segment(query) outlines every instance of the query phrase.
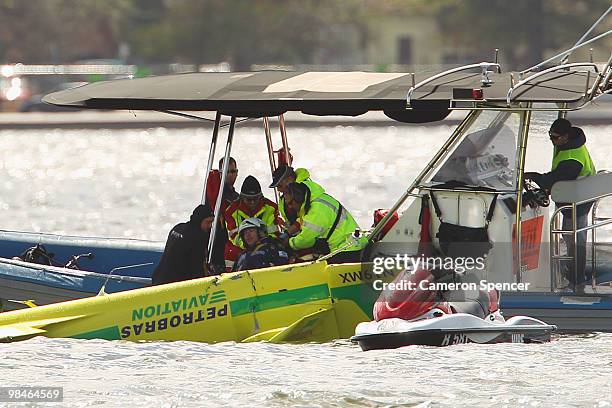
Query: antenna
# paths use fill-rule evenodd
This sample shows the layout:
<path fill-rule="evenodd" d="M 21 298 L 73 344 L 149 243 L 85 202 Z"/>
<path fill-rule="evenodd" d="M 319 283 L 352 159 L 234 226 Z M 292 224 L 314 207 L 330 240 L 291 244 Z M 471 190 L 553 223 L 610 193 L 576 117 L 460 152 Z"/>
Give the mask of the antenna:
<path fill-rule="evenodd" d="M 576 47 L 580 45 L 583 41 L 595 28 L 612 10 L 612 6 L 610 6 L 599 18 L 576 43 L 572 49 L 568 50 L 567 54 L 563 56 L 563 57 L 559 63 L 561 65 L 565 64 L 568 61 L 569 57 L 575 48 Z"/>
<path fill-rule="evenodd" d="M 524 74 L 539 68 L 548 63 L 564 55 L 568 55 L 575 50 L 581 47 L 594 42 L 611 34 L 612 34 L 612 29 L 606 32 L 599 35 L 579 45 L 575 46 L 552 57 L 535 65 L 520 72 L 519 74 L 523 75 Z"/>

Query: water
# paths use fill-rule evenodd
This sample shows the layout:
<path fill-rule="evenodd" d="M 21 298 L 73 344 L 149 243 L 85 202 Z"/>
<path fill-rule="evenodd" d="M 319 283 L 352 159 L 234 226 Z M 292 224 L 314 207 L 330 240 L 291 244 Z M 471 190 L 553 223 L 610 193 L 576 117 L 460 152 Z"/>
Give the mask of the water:
<path fill-rule="evenodd" d="M 409 347 L 398 350 L 365 352 L 345 341 L 323 344 L 291 345 L 252 344 L 138 343 L 39 338 L 19 343 L 0 345 L 1 385 L 63 386 L 65 398 L 62 407 L 111 406 L 195 407 L 202 406 L 405 406 L 434 407 L 509 406 L 547 407 L 551 406 L 612 407 L 612 333 L 586 336 L 565 336 L 543 345 L 460 345 L 447 348 Z M 185 220 L 200 199 L 210 133 L 208 129 L 162 130 L 48 130 L 0 130 L 0 206 L 3 229 L 163 240 L 173 224 Z M 371 210 L 390 206 L 449 134 L 450 127 L 400 127 L 332 127 L 289 129 L 288 135 L 297 166 L 309 167 L 313 177 L 349 208 L 363 227 L 371 225 Z M 234 151 L 240 170 L 237 187 L 249 173 L 267 185 L 270 179 L 261 129 L 238 128 Z M 610 167 L 610 127 L 584 127 L 597 168 Z M 544 172 L 550 163 L 550 145 L 544 136 L 535 136 L 527 168 Z"/>
<path fill-rule="evenodd" d="M 107 342 L 102 340 L 34 339 L 20 343 L 0 345 L 0 351 L 4 357 L 0 365 L 4 385 L 51 385 L 64 387 L 64 401 L 61 407 L 109 406 L 185 407 L 222 406 L 376 407 L 381 406 L 432 407 L 463 407 L 484 406 L 509 407 L 609 407 L 612 402 L 612 333 L 595 335 L 563 337 L 544 345 L 505 344 L 493 345 L 460 345 L 444 348 L 410 346 L 401 349 L 365 352 L 345 341 L 323 344 L 290 345 L 221 343 L 212 345 L 186 342 L 162 343 Z"/>
<path fill-rule="evenodd" d="M 159 128 L 146 130 L 0 130 L 0 209 L 3 215 L 1 229 L 99 236 L 127 237 L 164 241 L 169 229 L 178 222 L 187 220 L 193 209 L 200 201 L 211 133 L 210 128 L 175 130 Z M 378 208 L 389 208 L 402 193 L 452 131 L 449 126 L 333 127 L 287 129 L 296 167 L 306 167 L 311 171 L 312 177 L 348 208 L 363 228 L 372 225 L 372 210 Z M 251 173 L 259 179 L 267 196 L 273 198 L 273 190 L 265 188 L 271 180 L 262 128 L 238 127 L 232 155 L 237 158 L 240 172 L 236 185 L 238 190 L 244 178 Z M 612 126 L 585 127 L 586 131 L 592 156 L 598 168 L 612 168 L 609 137 Z M 527 163 L 528 170 L 547 171 L 552 153 L 546 131 L 531 138 Z M 223 146 L 218 148 L 217 157 L 222 154 Z"/>

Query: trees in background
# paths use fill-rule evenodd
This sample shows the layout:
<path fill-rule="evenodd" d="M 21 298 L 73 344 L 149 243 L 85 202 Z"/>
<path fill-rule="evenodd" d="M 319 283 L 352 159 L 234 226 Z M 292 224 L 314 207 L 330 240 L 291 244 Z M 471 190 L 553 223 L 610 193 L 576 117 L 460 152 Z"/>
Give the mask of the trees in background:
<path fill-rule="evenodd" d="M 609 0 L 590 0 L 586 1 L 568 0 L 472 0 L 468 1 L 456 0 L 430 0 L 428 4 L 436 15 L 441 30 L 447 39 L 459 46 L 469 45 L 484 52 L 480 58 L 490 59 L 492 49 L 500 48 L 507 65 L 515 69 L 529 67 L 545 59 L 545 50 L 550 49 L 566 49 L 572 46 L 595 21 L 610 5 Z M 612 15 L 608 15 L 606 24 L 601 25 L 589 38 L 612 28 Z M 609 56 L 610 46 L 606 54 L 599 59 L 606 60 Z M 612 37 L 607 44 L 612 44 Z"/>
<path fill-rule="evenodd" d="M 45 63 L 60 63 L 89 58 L 111 58 L 116 57 L 119 43 L 121 39 L 121 24 L 125 14 L 132 6 L 132 0 L 81 1 L 75 0 L 0 0 L 0 62 Z"/>
<path fill-rule="evenodd" d="M 127 34 L 135 55 L 146 61 L 167 60 L 177 59 L 184 62 L 205 63 L 227 61 L 238 69 L 247 69 L 253 63 L 325 63 L 328 55 L 351 52 L 353 40 L 342 35 L 348 31 L 363 35 L 363 7 L 359 1 L 349 0 L 328 1 L 322 0 L 290 0 L 284 1 L 238 0 L 231 1 L 217 0 L 169 0 L 154 2 L 157 16 L 134 26 L 133 30 Z M 132 19 L 137 20 L 140 16 L 133 14 Z M 136 1 L 145 5 L 150 1 Z M 337 30 L 344 26 L 350 30 Z M 134 13 L 141 8 L 136 6 Z"/>
<path fill-rule="evenodd" d="M 177 62 L 201 64 L 229 61 L 235 69 L 248 69 L 251 64 L 264 63 L 292 64 L 307 63 L 322 64 L 341 61 L 349 63 L 392 63 L 396 61 L 364 61 L 359 58 L 369 39 L 367 20 L 374 14 L 404 15 L 417 13 L 436 17 L 443 41 L 456 47 L 481 52 L 483 59 L 489 59 L 493 48 L 500 48 L 504 59 L 512 68 L 525 67 L 543 59 L 546 50 L 570 46 L 610 4 L 608 0 L 362 0 L 30 0 L 0 0 L 0 62 L 49 63 L 64 63 L 87 58 L 117 58 L 121 43 L 125 52 L 128 48 L 130 62 L 142 63 Z M 609 16 L 607 28 L 612 24 Z"/>

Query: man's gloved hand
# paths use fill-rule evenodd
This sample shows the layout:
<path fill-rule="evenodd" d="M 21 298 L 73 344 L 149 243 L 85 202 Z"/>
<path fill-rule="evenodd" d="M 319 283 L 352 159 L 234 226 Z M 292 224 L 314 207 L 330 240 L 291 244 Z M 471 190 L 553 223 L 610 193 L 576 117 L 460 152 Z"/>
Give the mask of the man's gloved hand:
<path fill-rule="evenodd" d="M 533 180 L 535 178 L 540 175 L 539 173 L 535 172 L 524 172 L 523 175 L 523 179 Z"/>
<path fill-rule="evenodd" d="M 278 238 L 284 247 L 289 248 L 289 241 L 290 235 L 286 232 L 284 232 L 280 234 Z"/>
<path fill-rule="evenodd" d="M 211 276 L 220 275 L 221 273 L 225 273 L 226 271 L 225 265 L 211 264 L 210 264 L 207 271 L 206 271 L 204 276 Z"/>
<path fill-rule="evenodd" d="M 288 227 L 286 231 L 290 236 L 294 236 L 300 232 L 301 226 L 298 222 L 294 222 L 296 223 L 293 223 Z"/>

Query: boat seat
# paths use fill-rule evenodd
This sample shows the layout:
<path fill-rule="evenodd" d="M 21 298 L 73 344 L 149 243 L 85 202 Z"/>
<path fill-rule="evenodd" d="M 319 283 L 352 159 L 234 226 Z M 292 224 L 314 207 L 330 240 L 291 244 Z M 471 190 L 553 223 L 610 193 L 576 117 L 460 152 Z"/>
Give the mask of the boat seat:
<path fill-rule="evenodd" d="M 451 308 L 457 313 L 464 313 L 476 316 L 480 318 L 485 318 L 487 314 L 485 311 L 485 306 L 477 300 L 467 300 L 464 302 L 450 302 Z"/>
<path fill-rule="evenodd" d="M 467 313 L 484 319 L 488 313 L 489 296 L 487 292 L 482 290 L 476 291 L 463 291 L 454 291 L 448 294 L 447 299 L 451 307 L 458 313 Z"/>

